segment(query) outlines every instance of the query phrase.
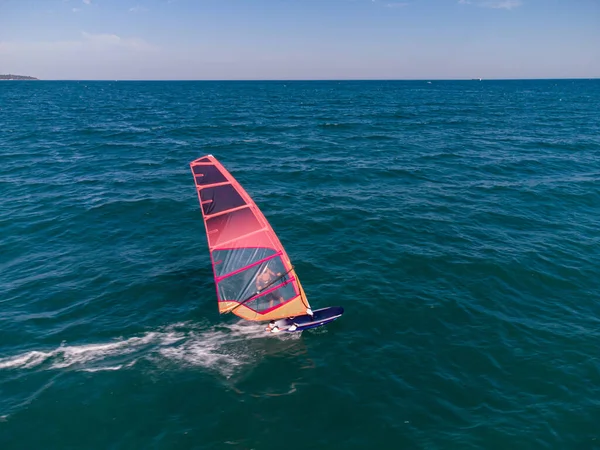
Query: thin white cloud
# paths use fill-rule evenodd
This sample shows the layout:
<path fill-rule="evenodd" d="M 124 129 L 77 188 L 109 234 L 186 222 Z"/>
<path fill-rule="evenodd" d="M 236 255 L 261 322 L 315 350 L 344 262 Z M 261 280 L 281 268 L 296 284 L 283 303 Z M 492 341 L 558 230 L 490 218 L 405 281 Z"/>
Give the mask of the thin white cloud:
<path fill-rule="evenodd" d="M 62 41 L 42 41 L 32 42 L 10 41 L 0 41 L 0 52 L 7 52 L 17 54 L 21 52 L 25 55 L 29 52 L 36 53 L 48 53 L 70 51 L 81 51 L 86 53 L 86 55 L 97 54 L 104 52 L 110 53 L 115 51 L 130 52 L 139 52 L 139 53 L 156 51 L 161 49 L 138 37 L 122 37 L 115 34 L 94 34 L 85 32 L 81 32 L 81 38 L 76 40 Z"/>
<path fill-rule="evenodd" d="M 82 36 L 84 40 L 83 43 L 93 45 L 96 49 L 103 50 L 109 48 L 119 47 L 120 48 L 129 50 L 144 51 L 155 50 L 156 48 L 142 39 L 133 37 L 134 38 L 123 38 L 115 34 L 93 34 L 85 32 L 82 32 Z"/>
<path fill-rule="evenodd" d="M 522 6 L 522 0 L 458 0 L 458 3 L 464 5 L 471 5 L 488 8 L 495 9 L 500 9 L 511 10 Z"/>
<path fill-rule="evenodd" d="M 378 4 L 387 8 L 401 8 L 409 5 L 411 3 L 409 2 L 389 2 L 385 3 L 381 2 L 378 0 L 371 0 L 372 3 L 378 3 Z M 351 0 L 349 1 L 353 1 L 355 0 Z"/>
<path fill-rule="evenodd" d="M 129 12 L 137 13 L 140 12 L 144 12 L 148 9 L 140 6 L 136 6 L 129 9 Z"/>
<path fill-rule="evenodd" d="M 170 72 L 172 65 L 162 66 L 167 61 L 173 61 L 170 53 L 138 37 L 128 37 L 110 33 L 98 34 L 83 32 L 72 40 L 54 41 L 0 41 L 0 61 L 14 73 L 30 74 L 45 79 L 92 79 L 107 78 L 112 79 L 161 77 L 154 74 L 163 70 L 163 75 Z"/>
<path fill-rule="evenodd" d="M 84 4 L 89 5 L 91 5 L 92 1 L 93 0 L 82 0 Z"/>
<path fill-rule="evenodd" d="M 77 13 L 81 11 L 81 8 L 72 8 L 72 12 Z"/>
<path fill-rule="evenodd" d="M 519 0 L 504 0 L 500 1 L 489 1 L 484 3 L 483 6 L 496 9 L 505 9 L 509 10 L 514 9 L 521 6 L 522 4 L 523 3 Z"/>
<path fill-rule="evenodd" d="M 117 45 L 121 43 L 121 39 L 118 35 L 112 34 L 91 34 L 86 32 L 82 32 L 82 37 L 86 40 L 90 42 L 98 44 L 102 44 Z"/>

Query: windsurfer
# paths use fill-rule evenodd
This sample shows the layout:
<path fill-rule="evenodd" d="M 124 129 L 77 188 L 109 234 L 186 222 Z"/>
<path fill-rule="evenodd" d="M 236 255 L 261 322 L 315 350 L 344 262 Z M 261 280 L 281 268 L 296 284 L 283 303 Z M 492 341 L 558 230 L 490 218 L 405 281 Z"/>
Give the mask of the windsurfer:
<path fill-rule="evenodd" d="M 276 332 L 280 331 L 278 326 L 275 323 L 275 321 L 271 320 L 265 329 L 266 331 L 271 332 Z"/>
<path fill-rule="evenodd" d="M 294 331 L 296 330 L 298 326 L 297 324 L 293 322 L 289 327 L 281 329 L 280 326 L 276 324 L 274 320 L 271 320 L 265 329 L 266 331 L 275 333 L 283 330 L 284 332 L 287 328 L 287 331 Z"/>
<path fill-rule="evenodd" d="M 255 283 L 257 288 L 257 292 L 261 292 L 263 289 L 267 288 L 274 279 L 281 276 L 281 274 L 279 271 L 276 275 L 267 265 L 257 277 Z M 271 292 L 264 297 L 269 299 L 269 308 L 273 307 L 275 300 L 279 300 L 279 303 L 284 303 L 284 298 L 279 294 L 275 294 L 275 292 Z"/>

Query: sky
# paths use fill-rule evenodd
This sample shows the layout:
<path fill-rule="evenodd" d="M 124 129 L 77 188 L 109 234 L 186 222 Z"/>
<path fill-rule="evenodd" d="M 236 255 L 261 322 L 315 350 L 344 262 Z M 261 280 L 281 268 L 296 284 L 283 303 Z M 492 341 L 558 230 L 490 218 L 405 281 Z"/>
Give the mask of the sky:
<path fill-rule="evenodd" d="M 48 79 L 122 80 L 131 79 L 155 80 L 306 79 L 437 79 L 600 78 L 600 0 L 0 0 L 0 74 L 10 73 Z"/>

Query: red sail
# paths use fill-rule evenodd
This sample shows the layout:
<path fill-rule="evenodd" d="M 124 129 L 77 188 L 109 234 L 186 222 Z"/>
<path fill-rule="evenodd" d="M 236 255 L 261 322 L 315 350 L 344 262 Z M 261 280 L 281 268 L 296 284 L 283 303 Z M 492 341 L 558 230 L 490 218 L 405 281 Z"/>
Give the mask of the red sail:
<path fill-rule="evenodd" d="M 247 320 L 271 320 L 306 314 L 309 305 L 297 276 L 287 254 L 269 223 L 249 195 L 215 157 L 208 155 L 190 163 L 195 182 L 202 211 L 217 291 L 219 309 L 221 313 L 231 312 Z"/>

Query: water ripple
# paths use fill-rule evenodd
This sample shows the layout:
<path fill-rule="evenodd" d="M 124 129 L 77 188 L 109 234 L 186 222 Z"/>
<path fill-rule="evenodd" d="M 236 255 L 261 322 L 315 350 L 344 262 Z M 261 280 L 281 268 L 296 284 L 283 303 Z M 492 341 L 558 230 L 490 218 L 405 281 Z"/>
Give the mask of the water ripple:
<path fill-rule="evenodd" d="M 235 83 L 75 82 L 3 83 L 0 88 L 2 115 L 0 195 L 0 447 L 19 441 L 27 448 L 189 448 L 263 448 L 267 443 L 285 442 L 286 447 L 305 448 L 307 441 L 288 438 L 308 432 L 311 448 L 506 448 L 518 444 L 525 448 L 598 448 L 600 365 L 597 355 L 600 308 L 598 210 L 600 84 L 593 80 L 499 82 L 239 82 Z M 279 234 L 314 306 L 344 305 L 344 318 L 325 328 L 282 339 L 266 339 L 261 327 L 217 315 L 213 281 L 203 228 L 188 163 L 205 153 L 214 153 L 249 191 Z"/>

